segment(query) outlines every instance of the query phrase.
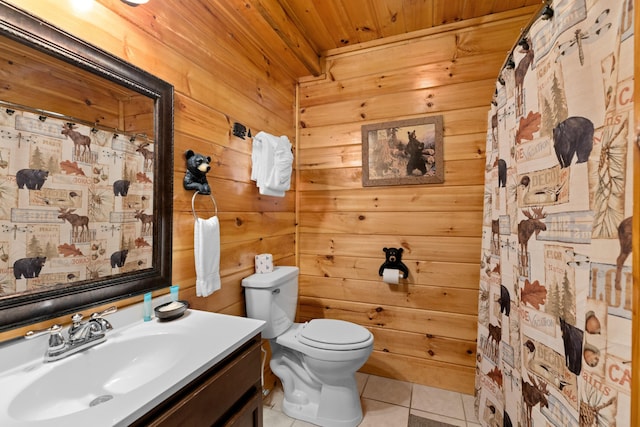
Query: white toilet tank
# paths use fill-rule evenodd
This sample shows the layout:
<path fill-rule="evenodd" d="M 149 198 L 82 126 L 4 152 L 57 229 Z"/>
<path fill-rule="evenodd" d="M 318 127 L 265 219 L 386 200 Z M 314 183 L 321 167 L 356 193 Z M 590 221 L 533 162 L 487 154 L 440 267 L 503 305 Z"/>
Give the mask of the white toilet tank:
<path fill-rule="evenodd" d="M 274 272 L 268 273 L 254 274 L 242 280 L 242 285 L 245 289 L 246 308 L 248 317 L 266 321 L 265 328 L 262 333 L 263 338 L 270 339 L 274 338 L 285 332 L 294 322 L 297 304 L 298 290 L 298 268 L 291 266 L 280 266 L 274 268 Z"/>

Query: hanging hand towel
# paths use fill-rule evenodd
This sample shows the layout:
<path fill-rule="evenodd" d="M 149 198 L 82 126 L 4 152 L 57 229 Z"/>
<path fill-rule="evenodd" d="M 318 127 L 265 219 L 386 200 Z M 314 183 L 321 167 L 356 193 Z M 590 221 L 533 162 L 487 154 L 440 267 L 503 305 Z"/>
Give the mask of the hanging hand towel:
<path fill-rule="evenodd" d="M 196 295 L 199 297 L 206 297 L 222 287 L 219 273 L 220 253 L 220 245 L 219 222 L 217 215 L 208 219 L 196 218 L 194 228 L 194 252 L 196 275 Z"/>

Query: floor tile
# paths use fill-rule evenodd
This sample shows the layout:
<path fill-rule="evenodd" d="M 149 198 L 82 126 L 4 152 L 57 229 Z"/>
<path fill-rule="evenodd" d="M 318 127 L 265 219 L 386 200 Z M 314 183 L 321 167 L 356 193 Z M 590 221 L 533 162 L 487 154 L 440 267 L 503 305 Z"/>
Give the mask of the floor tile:
<path fill-rule="evenodd" d="M 472 395 L 462 394 L 462 398 L 465 416 L 465 419 L 469 422 L 479 424 L 479 420 L 477 418 L 474 403 L 476 398 Z"/>
<path fill-rule="evenodd" d="M 409 408 L 369 399 L 362 399 L 362 401 L 364 416 L 362 421 L 359 425 L 359 427 L 406 427 L 408 422 Z"/>
<path fill-rule="evenodd" d="M 362 394 L 362 397 L 402 406 L 409 407 L 411 403 L 411 394 L 412 384 L 407 382 L 371 375 L 368 380 Z"/>
<path fill-rule="evenodd" d="M 298 420 L 296 419 L 292 425 L 292 427 L 317 427 L 317 425 L 309 423 L 304 421 Z M 265 427 L 267 427 L 266 424 Z"/>
<path fill-rule="evenodd" d="M 465 420 L 465 415 L 461 395 L 460 393 L 450 391 L 422 385 L 414 384 L 411 403 L 411 408 L 418 410 L 432 413 L 462 420 Z"/>
<path fill-rule="evenodd" d="M 284 393 L 281 385 L 279 384 L 272 389 L 270 394 L 266 399 L 269 408 L 282 412 L 282 402 L 284 397 Z"/>
<path fill-rule="evenodd" d="M 466 421 L 459 419 L 449 417 L 427 412 L 419 411 L 420 410 L 411 409 L 410 414 L 418 416 L 424 418 L 444 423 L 449 424 L 456 427 L 467 427 Z"/>
<path fill-rule="evenodd" d="M 263 409 L 263 425 L 266 427 L 290 427 L 294 424 L 294 420 L 283 413 L 279 411 L 265 407 Z"/>
<path fill-rule="evenodd" d="M 408 422 L 410 413 L 420 417 L 452 425 L 458 427 L 479 427 L 479 423 L 475 415 L 473 396 L 458 393 L 427 386 L 419 385 L 372 375 L 356 373 L 356 379 L 362 400 L 364 418 L 359 427 L 406 427 Z M 312 424 L 291 418 L 282 412 L 282 402 L 284 395 L 281 385 L 277 385 L 265 400 L 263 411 L 264 427 L 315 427 Z"/>
<path fill-rule="evenodd" d="M 369 374 L 359 373 L 361 372 L 356 372 L 355 377 L 357 384 L 358 388 L 358 392 L 361 397 L 362 394 L 369 377 Z"/>

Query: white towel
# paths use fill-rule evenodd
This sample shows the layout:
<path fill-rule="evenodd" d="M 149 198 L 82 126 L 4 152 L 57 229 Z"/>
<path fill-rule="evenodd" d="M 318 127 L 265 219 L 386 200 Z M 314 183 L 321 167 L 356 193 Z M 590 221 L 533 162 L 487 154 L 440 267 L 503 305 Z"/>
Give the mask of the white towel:
<path fill-rule="evenodd" d="M 196 294 L 199 298 L 208 296 L 221 287 L 221 283 L 219 271 L 220 255 L 220 242 L 219 221 L 216 215 L 208 219 L 196 218 L 194 228 L 194 252 L 196 275 Z"/>
<path fill-rule="evenodd" d="M 267 178 L 266 185 L 270 190 L 285 191 L 289 190 L 291 181 L 293 157 L 292 148 L 291 144 L 286 136 L 282 136 L 276 141 L 276 145 L 273 154 L 273 161 L 272 168 Z"/>
<path fill-rule="evenodd" d="M 278 190 L 273 190 L 270 188 L 265 186 L 261 186 L 260 188 L 259 186 L 259 193 L 262 195 L 273 196 L 280 197 L 284 197 L 286 192 Z"/>
<path fill-rule="evenodd" d="M 293 156 L 290 142 L 286 136 L 277 137 L 265 132 L 260 132 L 254 136 L 252 144 L 252 163 L 251 180 L 256 181 L 260 194 L 273 196 L 284 197 L 285 191 L 289 190 L 293 165 Z"/>
<path fill-rule="evenodd" d="M 254 137 L 252 141 L 252 152 L 251 157 L 252 163 L 251 176 L 251 180 L 258 182 L 261 177 L 260 177 L 262 166 L 261 161 L 262 155 L 261 151 L 262 146 L 262 142 L 260 133 Z"/>

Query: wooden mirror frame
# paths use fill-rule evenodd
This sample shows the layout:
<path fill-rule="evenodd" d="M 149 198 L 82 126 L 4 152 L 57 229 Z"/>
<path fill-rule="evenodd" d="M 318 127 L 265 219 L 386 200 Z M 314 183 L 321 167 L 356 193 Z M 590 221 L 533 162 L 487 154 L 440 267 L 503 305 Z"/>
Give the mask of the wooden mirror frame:
<path fill-rule="evenodd" d="M 152 267 L 146 269 L 104 278 L 83 281 L 71 286 L 25 294 L 0 296 L 0 332 L 76 312 L 94 306 L 111 302 L 170 285 L 172 276 L 172 215 L 173 179 L 173 86 L 166 82 L 15 7 L 0 0 L 0 36 L 6 37 L 148 97 L 154 102 L 154 128 L 155 146 L 153 200 L 154 229 L 153 234 Z"/>

